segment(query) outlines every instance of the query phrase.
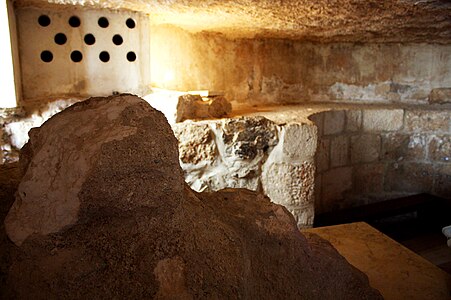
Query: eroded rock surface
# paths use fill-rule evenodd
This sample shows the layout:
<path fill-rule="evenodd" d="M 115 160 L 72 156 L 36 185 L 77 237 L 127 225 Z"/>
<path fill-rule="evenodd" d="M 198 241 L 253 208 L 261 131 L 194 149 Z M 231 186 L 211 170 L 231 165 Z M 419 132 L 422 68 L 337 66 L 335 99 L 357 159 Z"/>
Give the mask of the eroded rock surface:
<path fill-rule="evenodd" d="M 34 131 L 22 155 L 25 175 L 20 184 L 16 200 L 6 220 L 8 236 L 20 247 L 9 247 L 11 260 L 4 270 L 8 270 L 2 291 L 1 298 L 74 299 L 127 298 L 194 299 L 381 299 L 380 294 L 369 286 L 366 276 L 350 265 L 328 243 L 316 236 L 305 237 L 297 229 L 294 218 L 284 207 L 271 203 L 267 197 L 245 190 L 224 190 L 220 192 L 197 194 L 184 185 L 181 169 L 178 163 L 177 142 L 162 114 L 137 97 L 123 95 L 106 98 L 94 98 L 75 105 L 50 119 L 39 129 Z M 70 216 L 65 223 L 58 219 L 60 215 Z"/>
<path fill-rule="evenodd" d="M 150 13 L 152 22 L 156 24 L 172 24 L 195 31 L 218 31 L 231 36 L 258 37 L 275 37 L 317 40 L 322 42 L 327 41 L 396 41 L 400 42 L 405 41 L 422 42 L 426 41 L 443 42 L 449 42 L 451 35 L 451 21 L 449 17 L 451 10 L 451 3 L 446 0 L 386 0 L 382 1 L 376 0 L 359 1 L 347 0 L 334 1 L 328 0 L 286 0 L 282 1 L 262 0 L 221 1 L 213 0 L 178 0 L 164 1 L 108 0 L 104 1 L 96 0 L 87 1 L 75 0 L 16 0 L 16 5 L 48 6 L 50 2 L 56 4 L 76 4 L 90 7 L 116 9 L 124 8 Z"/>

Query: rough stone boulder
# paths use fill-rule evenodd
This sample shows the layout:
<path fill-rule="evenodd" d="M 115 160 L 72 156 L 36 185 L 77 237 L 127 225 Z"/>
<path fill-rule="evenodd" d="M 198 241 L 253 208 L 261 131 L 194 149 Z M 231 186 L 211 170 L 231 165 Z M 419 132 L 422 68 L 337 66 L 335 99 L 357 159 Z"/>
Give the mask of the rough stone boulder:
<path fill-rule="evenodd" d="M 231 112 L 232 108 L 231 103 L 227 101 L 225 97 L 221 96 L 209 97 L 205 100 L 199 95 L 186 94 L 179 97 L 176 109 L 176 122 L 181 122 L 185 120 L 192 119 L 199 119 L 218 118 L 226 116 L 227 114 Z"/>
<path fill-rule="evenodd" d="M 125 95 L 106 98 L 95 98 L 76 104 L 50 119 L 40 128 L 30 133 L 30 141 L 23 150 L 21 160 L 24 175 L 16 194 L 16 200 L 6 219 L 6 230 L 9 237 L 17 246 L 8 247 L 10 263 L 1 270 L 8 270 L 1 287 L 0 298 L 75 299 L 148 298 L 168 299 L 381 299 L 380 294 L 369 286 L 367 277 L 348 263 L 325 241 L 314 235 L 307 238 L 298 231 L 294 219 L 284 207 L 271 203 L 268 198 L 246 190 L 225 190 L 214 193 L 195 193 L 185 185 L 178 161 L 177 142 L 162 114 L 137 97 Z"/>

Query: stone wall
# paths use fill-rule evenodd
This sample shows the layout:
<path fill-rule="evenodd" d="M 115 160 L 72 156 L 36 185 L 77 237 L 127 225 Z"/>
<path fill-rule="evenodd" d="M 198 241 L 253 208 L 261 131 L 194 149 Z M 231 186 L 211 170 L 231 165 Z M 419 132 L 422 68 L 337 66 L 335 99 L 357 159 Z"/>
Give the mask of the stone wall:
<path fill-rule="evenodd" d="M 173 127 L 180 142 L 180 159 L 187 183 L 194 189 L 200 191 L 217 190 L 229 187 L 249 189 L 262 192 L 274 201 L 287 207 L 297 218 L 299 227 L 311 226 L 315 214 L 423 192 L 449 198 L 451 194 L 451 113 L 442 106 L 410 106 L 406 107 L 342 105 L 307 106 L 303 105 L 263 109 L 250 113 L 245 117 L 203 121 L 177 123 Z"/>
<path fill-rule="evenodd" d="M 311 117 L 319 129 L 318 151 L 316 155 L 316 211 L 319 213 L 407 195 L 425 192 L 445 197 L 451 198 L 451 114 L 449 110 L 413 107 L 407 108 L 384 109 L 372 108 L 341 110 L 324 112 Z"/>
<path fill-rule="evenodd" d="M 378 103 L 401 103 L 424 104 L 435 97 L 433 90 L 451 88 L 451 44 L 381 43 L 316 43 L 303 41 L 261 38 L 247 39 L 231 39 L 217 33 L 202 33 L 192 34 L 175 27 L 165 26 L 158 26 L 151 29 L 151 75 L 152 85 L 161 88 L 185 91 L 204 89 L 225 91 L 227 99 L 239 102 L 268 103 L 339 102 Z"/>
<path fill-rule="evenodd" d="M 272 201 L 283 205 L 291 211 L 297 220 L 299 227 L 311 226 L 313 222 L 314 210 L 314 179 L 315 169 L 314 158 L 317 136 L 316 127 L 308 124 L 296 123 L 279 124 L 263 117 L 241 117 L 228 119 L 203 121 L 195 122 L 187 121 L 173 125 L 176 136 L 179 140 L 180 161 L 188 184 L 197 191 L 215 191 L 226 188 L 243 188 L 262 192 L 270 197 Z"/>

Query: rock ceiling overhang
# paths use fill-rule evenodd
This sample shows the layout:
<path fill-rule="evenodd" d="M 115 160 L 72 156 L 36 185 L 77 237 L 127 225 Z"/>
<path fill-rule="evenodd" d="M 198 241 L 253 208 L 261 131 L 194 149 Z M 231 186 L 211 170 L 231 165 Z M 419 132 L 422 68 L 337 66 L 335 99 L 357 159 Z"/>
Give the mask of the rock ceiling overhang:
<path fill-rule="evenodd" d="M 148 13 L 153 24 L 171 24 L 194 32 L 203 31 L 219 32 L 231 37 L 240 37 L 285 38 L 329 42 L 333 41 L 354 42 L 418 42 L 451 43 L 451 0 L 308 0 L 240 0 L 236 1 L 202 0 L 122 0 L 15 0 L 17 6 L 42 6 L 58 4 L 75 5 L 94 8 L 125 9 Z"/>

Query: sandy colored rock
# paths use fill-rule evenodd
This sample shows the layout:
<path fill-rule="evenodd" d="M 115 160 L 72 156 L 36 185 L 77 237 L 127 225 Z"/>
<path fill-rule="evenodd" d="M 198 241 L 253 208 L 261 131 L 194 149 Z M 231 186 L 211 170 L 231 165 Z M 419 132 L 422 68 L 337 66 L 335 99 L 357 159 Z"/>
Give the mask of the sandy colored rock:
<path fill-rule="evenodd" d="M 57 200 L 53 204 L 71 200 L 79 206 L 75 221 L 50 233 L 38 231 L 48 221 L 30 214 L 27 228 L 33 233 L 24 240 L 16 239 L 14 227 L 22 228 L 21 222 L 22 213 L 17 214 L 16 222 L 10 222 L 8 232 L 21 247 L 9 247 L 10 263 L 2 267 L 7 273 L 0 289 L 2 298 L 71 299 L 152 299 L 225 299 L 381 299 L 380 294 L 369 286 L 366 276 L 350 265 L 328 243 L 316 236 L 304 237 L 297 229 L 295 221 L 284 207 L 271 203 L 267 197 L 245 190 L 225 190 L 215 193 L 198 194 L 183 186 L 183 178 L 178 163 L 177 142 L 163 116 L 137 97 L 125 95 L 107 98 L 95 98 L 73 106 L 52 118 L 34 133 L 26 149 L 27 171 L 20 185 L 34 179 L 32 175 L 46 167 L 46 178 L 57 180 L 60 173 L 69 181 L 81 180 L 77 194 Z M 86 173 L 69 172 L 69 168 L 80 167 L 67 162 L 76 157 L 85 158 Z M 10 213 L 20 212 L 21 206 L 37 201 L 27 193 L 27 198 L 18 198 Z M 48 196 L 56 186 L 44 186 L 35 189 Z M 43 208 L 51 208 L 48 198 L 40 198 Z M 55 149 L 53 155 L 44 155 L 51 145 Z M 64 207 L 60 210 L 73 212 L 73 207 Z M 96 143 L 98 151 L 89 146 Z M 49 164 L 56 159 L 61 163 Z"/>
<path fill-rule="evenodd" d="M 403 124 L 404 110 L 400 109 L 382 109 L 378 110 L 363 110 L 363 130 L 371 132 L 386 131 L 395 131 L 400 130 Z"/>
<path fill-rule="evenodd" d="M 143 206 L 150 206 L 165 192 L 180 194 L 184 183 L 182 172 L 176 169 L 178 165 L 173 159 L 178 157 L 178 149 L 173 144 L 176 140 L 169 125 L 165 124 L 163 115 L 132 95 L 113 98 L 93 98 L 85 102 L 73 106 L 48 121 L 41 127 L 30 131 L 30 140 L 22 150 L 21 155 L 22 164 L 29 166 L 19 186 L 15 202 L 5 221 L 6 230 L 10 238 L 19 245 L 31 234 L 47 234 L 57 232 L 63 228 L 77 223 L 90 210 L 108 207 L 112 210 L 126 211 Z M 150 193 L 151 197 L 144 199 L 132 189 L 145 181 L 161 185 L 161 190 Z M 127 197 L 127 202 L 120 203 L 113 200 L 119 197 Z M 141 147 L 136 146 L 138 140 L 142 140 Z M 163 124 L 157 128 L 157 121 Z M 102 189 L 96 187 L 102 182 Z M 155 147 L 156 142 L 162 147 Z M 134 173 L 139 175 L 134 179 Z M 93 203 L 92 198 L 98 199 Z"/>
<path fill-rule="evenodd" d="M 204 99 L 199 95 L 186 94 L 179 97 L 176 109 L 176 122 L 181 122 L 185 120 L 193 120 L 224 117 L 231 112 L 232 108 L 231 104 L 222 96 L 218 96 Z"/>
<path fill-rule="evenodd" d="M 208 109 L 209 114 L 213 117 L 218 118 L 226 116 L 232 111 L 232 106 L 230 102 L 223 96 L 216 96 L 210 98 Z"/>
<path fill-rule="evenodd" d="M 95 8 L 126 9 L 146 12 L 152 16 L 151 21 L 156 24 L 171 24 L 195 31 L 217 31 L 233 37 L 253 37 L 292 38 L 321 41 L 388 42 L 448 42 L 451 37 L 450 4 L 445 0 L 411 1 L 389 0 L 381 1 L 377 0 L 359 1 L 343 0 L 339 1 L 319 0 L 288 0 L 280 1 L 262 0 L 258 1 L 248 0 L 235 1 L 197 0 L 179 0 L 163 1 L 109 0 L 105 1 L 93 0 L 88 2 L 77 0 L 18 0 L 16 5 L 22 6 L 31 4 L 37 6 L 48 6 L 49 2 L 59 4 L 77 4 Z"/>
<path fill-rule="evenodd" d="M 208 124 L 182 123 L 183 124 L 177 123 L 172 126 L 175 135 L 179 141 L 180 161 L 187 164 L 196 164 L 205 161 L 213 161 L 217 153 L 217 148 L 214 142 L 214 135 Z"/>
<path fill-rule="evenodd" d="M 432 103 L 436 103 L 440 104 L 451 103 L 451 88 L 434 88 L 436 89 L 432 89 L 429 95 L 429 102 Z"/>

